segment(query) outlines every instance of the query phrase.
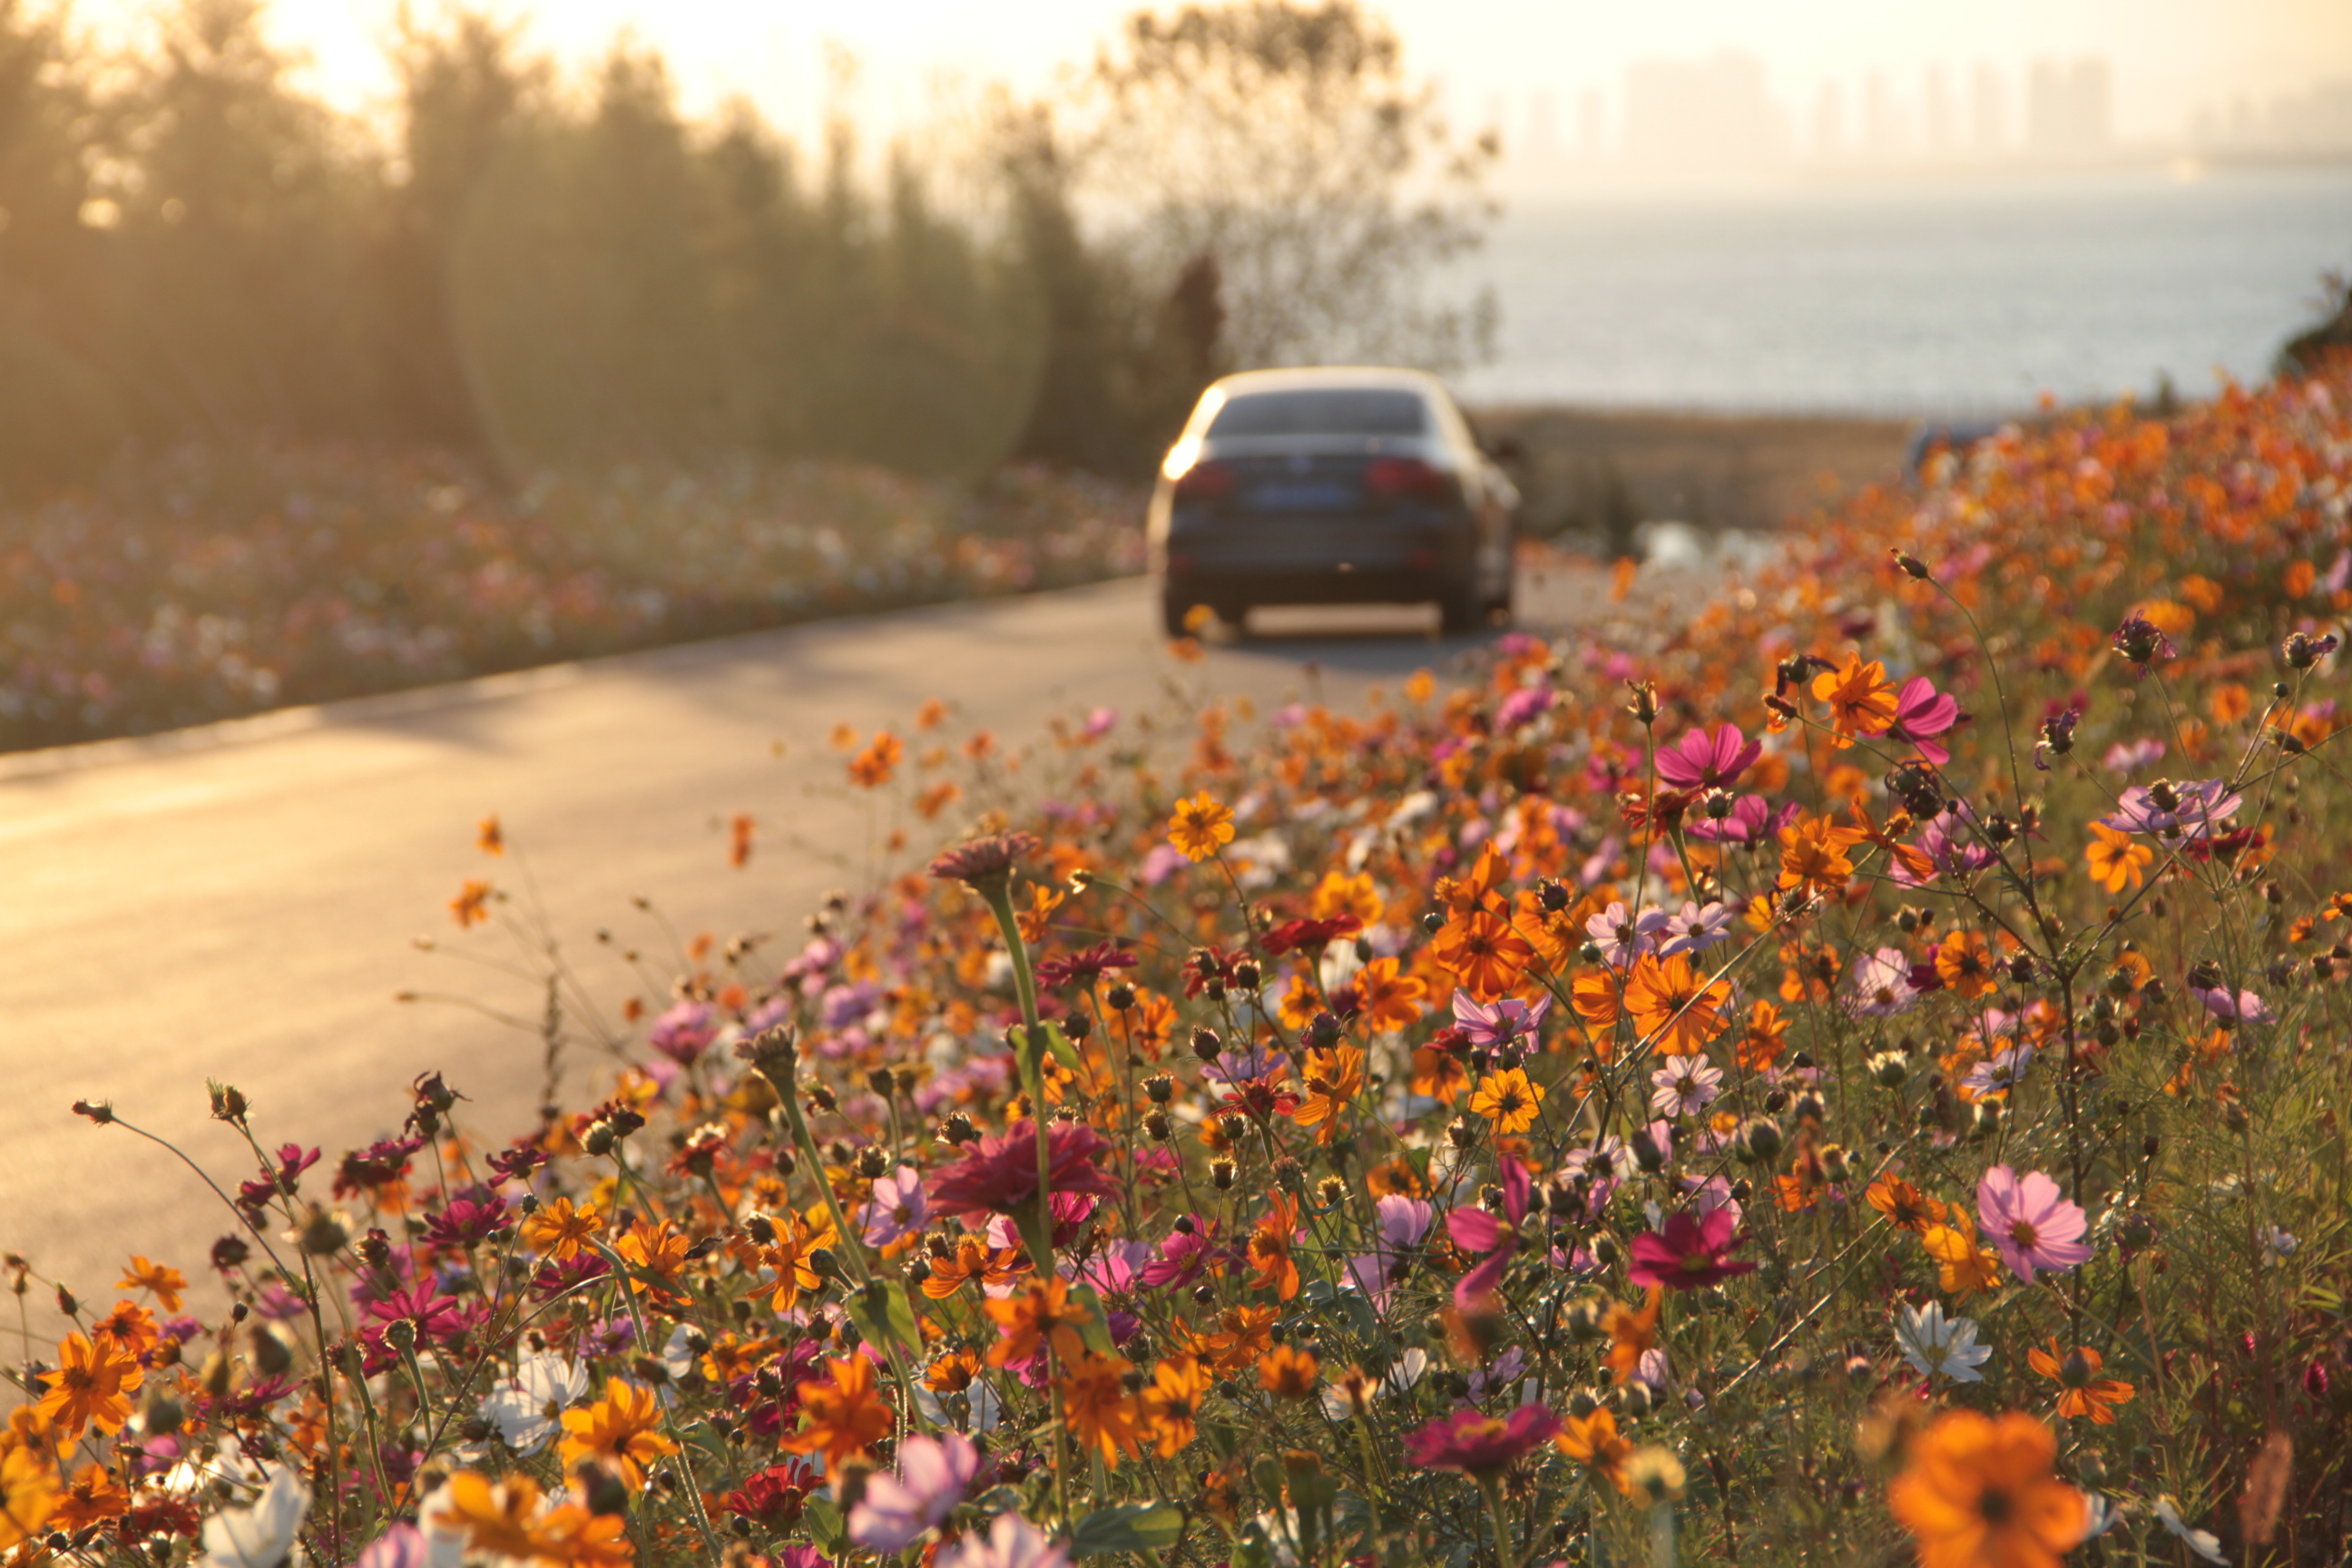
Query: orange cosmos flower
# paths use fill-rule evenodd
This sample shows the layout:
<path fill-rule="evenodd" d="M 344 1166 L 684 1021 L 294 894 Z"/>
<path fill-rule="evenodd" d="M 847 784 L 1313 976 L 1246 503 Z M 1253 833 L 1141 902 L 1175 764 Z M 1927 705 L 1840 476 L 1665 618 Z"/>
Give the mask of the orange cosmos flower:
<path fill-rule="evenodd" d="M 1881 661 L 1862 662 L 1858 653 L 1849 652 L 1842 668 L 1816 675 L 1811 687 L 1813 697 L 1828 704 L 1840 747 L 1851 745 L 1853 736 L 1883 734 L 1893 723 L 1898 711 L 1895 687 L 1886 679 Z"/>
<path fill-rule="evenodd" d="M 1931 1225 L 1920 1234 L 1924 1247 L 1939 1263 L 1939 1284 L 1944 1292 L 1962 1300 L 1977 1291 L 1995 1289 L 2000 1283 L 2000 1262 L 1997 1253 L 1978 1242 L 1975 1224 L 1962 1207 L 1953 1207 L 1944 1224 Z"/>
<path fill-rule="evenodd" d="M 590 1405 L 562 1414 L 564 1434 L 559 1451 L 567 1467 L 592 1460 L 608 1460 L 633 1490 L 645 1486 L 645 1465 L 655 1458 L 678 1452 L 678 1444 L 656 1430 L 663 1419 L 658 1401 L 652 1388 L 635 1386 L 616 1377 L 608 1379 L 605 1398 Z"/>
<path fill-rule="evenodd" d="M 1502 995 L 1515 987 L 1534 956 L 1534 950 L 1505 920 L 1480 910 L 1452 915 L 1430 944 L 1430 953 L 1440 964 L 1456 975 L 1461 984 L 1481 999 Z"/>
<path fill-rule="evenodd" d="M 120 1300 L 108 1315 L 93 1322 L 90 1331 L 93 1339 L 100 1342 L 110 1342 L 134 1357 L 139 1357 L 160 1342 L 162 1333 L 153 1314 L 131 1301 Z"/>
<path fill-rule="evenodd" d="M 1676 953 L 1663 959 L 1646 952 L 1636 961 L 1627 979 L 1623 1004 L 1645 1038 L 1666 1056 L 1699 1053 L 1725 1025 L 1717 1009 L 1730 998 L 1727 982 L 1705 983 L 1686 955 Z"/>
<path fill-rule="evenodd" d="M 1948 1215 L 1945 1204 L 1924 1194 L 1905 1178 L 1887 1175 L 1872 1184 L 1866 1191 L 1866 1200 L 1895 1226 L 1924 1236 L 1928 1228 L 1943 1224 Z"/>
<path fill-rule="evenodd" d="M 1369 872 L 1349 877 L 1336 868 L 1327 871 L 1310 896 L 1308 917 L 1318 921 L 1353 915 L 1369 927 L 1379 922 L 1385 905 Z"/>
<path fill-rule="evenodd" d="M 1005 1298 L 984 1300 L 983 1306 L 1003 1335 L 988 1354 L 989 1363 L 1000 1367 L 1034 1359 L 1047 1345 L 1066 1365 L 1074 1363 L 1086 1352 L 1080 1331 L 1090 1317 L 1083 1306 L 1069 1301 L 1067 1283 L 1058 1277 L 1030 1280 L 1022 1290 Z"/>
<path fill-rule="evenodd" d="M 1921 1568 L 2060 1568 L 2063 1553 L 2080 1542 L 2088 1528 L 2089 1511 L 2084 1494 L 2055 1478 L 2056 1438 L 2049 1427 L 2027 1414 L 2011 1412 L 1994 1419 L 1971 1411 L 1951 1411 L 1935 1418 L 1913 1446 L 1908 1468 L 1890 1485 L 1889 1508 L 1916 1539 Z"/>
<path fill-rule="evenodd" d="M 1339 1115 L 1362 1089 L 1365 1080 L 1365 1054 L 1359 1047 L 1341 1046 L 1330 1050 L 1309 1051 L 1302 1080 L 1306 1092 L 1291 1117 L 1300 1126 L 1317 1129 L 1317 1143 L 1328 1145 L 1337 1130 Z"/>
<path fill-rule="evenodd" d="M 932 1300 L 945 1300 L 967 1282 L 976 1280 L 984 1286 L 1006 1283 L 1026 1270 L 1017 1248 L 991 1249 L 979 1234 L 959 1236 L 948 1258 L 932 1257 L 929 1260 L 930 1271 L 921 1289 Z"/>
<path fill-rule="evenodd" d="M 1192 1356 L 1175 1356 L 1155 1366 L 1151 1382 L 1139 1392 L 1140 1432 L 1161 1458 L 1170 1458 L 1197 1438 L 1197 1415 L 1212 1384 L 1211 1371 Z"/>
<path fill-rule="evenodd" d="M 1139 1445 L 1139 1403 L 1127 1390 L 1124 1378 L 1133 1366 L 1124 1358 L 1085 1352 L 1073 1363 L 1060 1383 L 1065 1423 L 1081 1446 L 1099 1452 L 1107 1465 L 1115 1467 L 1122 1454 L 1132 1453 Z"/>
<path fill-rule="evenodd" d="M 602 1234 L 604 1227 L 604 1216 L 590 1203 L 575 1206 L 570 1198 L 559 1197 L 545 1203 L 520 1222 L 520 1234 L 524 1243 L 552 1261 L 564 1262 L 575 1258 L 587 1241 Z"/>
<path fill-rule="evenodd" d="M 1412 1089 L 1415 1093 L 1453 1104 L 1468 1083 L 1468 1073 L 1465 1065 L 1454 1053 L 1426 1046 L 1415 1047 L 1412 1058 Z"/>
<path fill-rule="evenodd" d="M 1969 931 L 1955 931 L 1947 935 L 1935 952 L 1935 968 L 1947 987 L 1962 999 L 1975 999 L 1994 989 L 1993 961 L 1990 947 L 1983 936 Z"/>
<path fill-rule="evenodd" d="M 1614 1027 L 1621 1015 L 1622 976 L 1615 971 L 1605 968 L 1579 972 L 1570 981 L 1570 1000 L 1575 1012 L 1603 1038 Z"/>
<path fill-rule="evenodd" d="M 1647 1292 L 1645 1306 L 1638 1310 L 1623 1303 L 1612 1303 L 1601 1317 L 1601 1329 L 1612 1341 L 1605 1359 L 1616 1384 L 1622 1385 L 1631 1381 L 1644 1352 L 1654 1346 L 1663 1300 L 1663 1289 L 1653 1285 Z"/>
<path fill-rule="evenodd" d="M 890 1433 L 895 1423 L 890 1405 L 877 1394 L 875 1363 L 862 1353 L 827 1361 L 831 1375 L 826 1381 L 802 1381 L 796 1385 L 804 1423 L 801 1430 L 782 1438 L 779 1445 L 787 1451 L 803 1454 L 824 1453 L 829 1474 L 837 1473 L 843 1462 L 860 1455 Z"/>
<path fill-rule="evenodd" d="M 1428 985 L 1419 978 L 1402 973 L 1401 961 L 1393 956 L 1372 959 L 1359 973 L 1354 982 L 1360 999 L 1360 1016 L 1367 1029 L 1376 1034 L 1405 1029 L 1421 1016 Z"/>
<path fill-rule="evenodd" d="M 1286 1195 L 1278 1192 L 1272 1194 L 1270 1211 L 1258 1221 L 1246 1245 L 1246 1260 L 1256 1277 L 1254 1284 L 1259 1288 L 1275 1289 L 1282 1301 L 1296 1298 L 1300 1289 L 1300 1275 L 1292 1256 L 1292 1245 L 1297 1226 L 1297 1208 Z"/>
<path fill-rule="evenodd" d="M 1513 1068 L 1481 1078 L 1471 1101 L 1471 1110 L 1492 1121 L 1497 1136 L 1512 1136 L 1524 1132 L 1534 1124 L 1546 1092 L 1541 1086 L 1531 1081 L 1522 1069 Z"/>
<path fill-rule="evenodd" d="M 1257 1363 L 1261 1386 L 1276 1398 L 1302 1399 L 1313 1394 L 1319 1371 L 1319 1363 L 1312 1353 L 1285 1343 L 1275 1347 Z"/>
<path fill-rule="evenodd" d="M 877 732 L 869 744 L 847 763 L 847 772 L 852 782 L 860 787 L 873 789 L 888 782 L 904 755 L 903 743 L 888 731 Z"/>
<path fill-rule="evenodd" d="M 635 1293 L 652 1289 L 657 1298 L 677 1301 L 676 1288 L 687 1261 L 688 1239 L 666 1222 L 639 1218 L 614 1245 L 614 1250 L 655 1282 L 632 1277 L 628 1283 Z"/>
<path fill-rule="evenodd" d="M 1828 895 L 1842 891 L 1854 869 L 1847 852 L 1868 837 L 1862 829 L 1835 827 L 1826 816 L 1817 817 L 1780 829 L 1779 837 L 1783 847 L 1778 884 L 1781 889 L 1803 888 Z"/>
<path fill-rule="evenodd" d="M 94 1342 L 77 1331 L 59 1345 L 60 1364 L 37 1406 L 38 1415 L 69 1439 L 92 1424 L 103 1434 L 119 1430 L 130 1417 L 132 1405 L 128 1395 L 141 1388 L 145 1374 L 136 1355 L 112 1341 Z"/>
<path fill-rule="evenodd" d="M 532 1531 L 532 1560 L 553 1568 L 623 1568 L 635 1561 L 635 1548 L 627 1534 L 627 1521 L 620 1515 L 593 1513 L 583 1502 L 566 1502 L 550 1510 L 537 1521 Z"/>
<path fill-rule="evenodd" d="M 2144 880 L 2143 870 L 2155 859 L 2154 850 L 2129 835 L 2095 821 L 2087 824 L 2093 840 L 2085 846 L 2085 858 L 2092 879 L 2111 893 L 2141 887 Z"/>
<path fill-rule="evenodd" d="M 1790 1022 L 1771 1002 L 1759 1000 L 1751 1004 L 1746 1030 L 1735 1048 L 1735 1058 L 1738 1066 L 1748 1070 L 1760 1072 L 1769 1070 L 1783 1049 Z"/>
<path fill-rule="evenodd" d="M 0 1461 L 0 1550 L 14 1549 L 33 1537 L 49 1522 L 58 1506 L 58 1478 L 47 1457 L 36 1447 L 21 1447 L 10 1450 Z"/>
<path fill-rule="evenodd" d="M 1195 863 L 1213 858 L 1221 847 L 1234 840 L 1233 811 L 1204 791 L 1177 804 L 1170 820 L 1168 837 L 1171 844 Z"/>
<path fill-rule="evenodd" d="M 468 879 L 463 882 L 459 895 L 450 901 L 449 908 L 454 921 L 463 929 L 488 921 L 487 904 L 494 890 L 489 882 Z"/>
<path fill-rule="evenodd" d="M 72 1531 L 122 1515 L 130 1506 L 130 1494 L 103 1465 L 93 1462 L 84 1468 L 57 1500 L 53 1527 Z"/>
<path fill-rule="evenodd" d="M 2095 1425 L 2115 1425 L 2111 1407 L 2130 1402 L 2136 1395 L 2134 1385 L 2118 1380 L 2100 1377 L 2104 1359 L 2098 1351 L 2084 1348 L 2072 1353 L 2082 1357 L 2080 1366 L 2070 1370 L 2053 1334 L 2046 1349 L 2028 1348 L 2028 1360 L 2034 1372 L 2062 1384 L 2057 1414 L 2063 1417 L 2087 1417 Z"/>
<path fill-rule="evenodd" d="M 544 1498 L 541 1488 L 530 1476 L 518 1471 L 497 1481 L 478 1472 L 462 1471 L 451 1477 L 446 1489 L 447 1510 L 433 1516 L 433 1522 L 465 1535 L 468 1550 L 493 1557 L 527 1560 L 536 1553 L 532 1524 Z"/>
<path fill-rule="evenodd" d="M 145 1290 L 152 1296 L 163 1310 L 168 1312 L 177 1312 L 182 1305 L 181 1292 L 186 1288 L 187 1279 L 175 1269 L 152 1262 L 143 1256 L 133 1255 L 123 1278 L 118 1280 L 118 1288 Z"/>
<path fill-rule="evenodd" d="M 1562 1417 L 1562 1427 L 1553 1442 L 1563 1454 L 1584 1464 L 1592 1473 L 1612 1484 L 1622 1495 L 1632 1496 L 1632 1487 L 1625 1469 L 1634 1447 L 1629 1440 L 1619 1436 L 1612 1412 L 1598 1407 L 1589 1415 L 1581 1418 L 1570 1415 Z"/>
<path fill-rule="evenodd" d="M 823 1280 L 811 1261 L 815 1251 L 837 1247 L 839 1236 L 820 1205 L 805 1215 L 790 1214 L 773 1218 L 774 1242 L 758 1250 L 758 1262 L 774 1271 L 772 1309 L 780 1314 L 793 1310 L 803 1292 L 817 1289 Z"/>

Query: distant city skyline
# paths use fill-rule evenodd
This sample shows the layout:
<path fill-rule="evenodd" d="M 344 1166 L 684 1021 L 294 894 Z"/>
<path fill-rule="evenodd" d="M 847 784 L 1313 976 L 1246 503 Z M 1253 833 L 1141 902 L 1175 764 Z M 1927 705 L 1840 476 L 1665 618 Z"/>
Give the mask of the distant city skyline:
<path fill-rule="evenodd" d="M 2008 148 L 2074 145 L 2079 157 L 2163 146 L 2217 154 L 2272 153 L 2338 136 L 2352 113 L 2351 0 L 1974 0 L 1963 16 L 1904 0 L 1685 0 L 1646 8 L 1582 0 L 1363 0 L 1398 31 L 1412 76 L 1436 83 L 1457 128 L 1498 127 L 1517 163 L 1547 142 L 1570 158 L 1630 142 L 1652 168 L 1667 168 L 1711 136 L 1745 170 L 1838 161 L 1813 149 L 1844 145 L 1860 163 L 1979 161 Z M 1043 93 L 1109 39 L 1138 0 L 467 0 L 520 26 L 526 42 L 577 76 L 621 38 L 659 50 L 669 63 L 686 111 L 699 116 L 742 97 L 789 135 L 811 140 L 835 108 L 852 113 L 874 144 L 895 135 L 926 133 L 970 107 L 988 82 Z M 382 117 L 394 97 L 384 49 L 402 0 L 267 0 L 271 37 L 303 58 L 301 81 L 337 107 Z M 1696 115 L 1712 132 L 1672 125 L 1645 109 L 1629 118 L 1629 79 L 1648 67 L 1658 96 L 1674 100 L 1678 72 L 1722 89 Z M 71 0 L 73 24 L 106 44 L 152 37 L 151 16 L 170 0 Z M 428 23 L 446 0 L 407 0 Z M 845 55 L 858 63 L 846 89 L 833 62 Z"/>

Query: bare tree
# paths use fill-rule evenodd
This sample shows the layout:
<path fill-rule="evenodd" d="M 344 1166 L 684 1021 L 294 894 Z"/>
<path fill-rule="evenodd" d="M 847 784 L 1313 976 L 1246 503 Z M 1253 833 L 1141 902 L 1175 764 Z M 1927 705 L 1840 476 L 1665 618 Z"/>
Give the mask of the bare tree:
<path fill-rule="evenodd" d="M 1409 79 L 1395 33 L 1351 1 L 1240 0 L 1222 5 L 1189 5 L 1169 16 L 1138 11 L 1074 85 L 1092 204 L 1141 272 L 1168 288 L 1205 256 L 1218 268 L 1228 351 L 1243 367 L 1353 359 L 1454 367 L 1486 354 L 1494 314 L 1489 295 L 1447 304 L 1428 298 L 1433 271 L 1479 245 L 1499 208 L 1484 184 L 1499 151 L 1492 136 L 1457 141 L 1438 111 L 1434 87 Z"/>

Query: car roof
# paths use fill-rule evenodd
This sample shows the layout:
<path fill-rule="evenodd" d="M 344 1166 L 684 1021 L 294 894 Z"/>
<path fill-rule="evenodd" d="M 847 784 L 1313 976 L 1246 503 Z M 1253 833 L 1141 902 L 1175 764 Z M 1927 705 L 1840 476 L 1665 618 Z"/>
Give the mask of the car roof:
<path fill-rule="evenodd" d="M 1211 389 L 1229 397 L 1265 392 L 1336 388 L 1402 390 L 1428 394 L 1442 392 L 1442 383 L 1425 372 L 1402 368 L 1336 366 L 1255 370 L 1230 374 L 1218 380 Z"/>

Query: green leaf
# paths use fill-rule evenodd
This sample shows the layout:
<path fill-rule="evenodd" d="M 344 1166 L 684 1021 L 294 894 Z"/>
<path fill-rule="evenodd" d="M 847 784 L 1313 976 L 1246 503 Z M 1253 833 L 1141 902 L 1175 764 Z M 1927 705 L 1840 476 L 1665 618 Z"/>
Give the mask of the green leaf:
<path fill-rule="evenodd" d="M 1076 1047 L 1057 1024 L 1047 1022 L 1038 1026 L 1045 1038 L 1045 1047 L 1064 1068 L 1075 1070 L 1081 1067 L 1081 1059 Z"/>
<path fill-rule="evenodd" d="M 923 1345 L 911 1304 L 902 1285 L 896 1280 L 874 1280 L 846 1299 L 845 1309 L 867 1342 L 878 1345 L 893 1342 L 919 1357 Z"/>
<path fill-rule="evenodd" d="M 1181 1510 L 1171 1503 L 1147 1505 L 1134 1504 L 1094 1510 L 1080 1521 L 1071 1540 L 1073 1558 L 1164 1550 L 1172 1545 L 1181 1531 L 1184 1515 Z"/>
<path fill-rule="evenodd" d="M 1106 1312 L 1098 1295 L 1092 1286 L 1080 1283 L 1069 1291 L 1070 1299 L 1081 1304 L 1088 1313 L 1087 1321 L 1080 1329 L 1081 1337 L 1088 1349 L 1099 1354 L 1111 1355 L 1117 1352 L 1111 1338 Z"/>

